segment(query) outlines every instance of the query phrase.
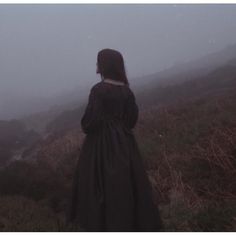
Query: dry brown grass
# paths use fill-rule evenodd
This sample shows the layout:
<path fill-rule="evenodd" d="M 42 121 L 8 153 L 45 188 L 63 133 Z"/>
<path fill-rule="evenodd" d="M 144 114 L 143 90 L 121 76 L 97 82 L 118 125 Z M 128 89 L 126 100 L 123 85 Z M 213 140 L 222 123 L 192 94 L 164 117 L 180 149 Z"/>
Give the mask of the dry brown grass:
<path fill-rule="evenodd" d="M 236 209 L 230 206 L 236 203 L 236 113 L 234 106 L 236 100 L 236 96 L 233 94 L 227 96 L 208 99 L 207 100 L 201 99 L 194 100 L 175 106 L 153 108 L 141 114 L 136 133 L 139 142 L 156 199 L 156 203 L 159 205 L 166 223 L 167 229 L 176 231 L 191 231 L 228 230 L 233 230 L 232 222 L 234 221 L 236 214 Z M 219 218 L 214 220 L 215 211 L 219 211 Z M 188 217 L 183 219 L 179 214 Z M 202 214 L 207 216 L 205 219 Z M 205 221 L 201 222 L 202 217 Z"/>

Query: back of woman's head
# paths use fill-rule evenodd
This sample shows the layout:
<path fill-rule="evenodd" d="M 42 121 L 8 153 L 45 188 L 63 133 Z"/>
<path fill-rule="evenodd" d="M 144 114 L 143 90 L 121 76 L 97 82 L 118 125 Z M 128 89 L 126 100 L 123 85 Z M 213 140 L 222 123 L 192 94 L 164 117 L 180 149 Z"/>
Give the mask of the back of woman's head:
<path fill-rule="evenodd" d="M 104 49 L 100 51 L 99 52 L 97 56 L 97 61 L 98 73 L 100 73 L 102 77 L 112 79 L 117 81 L 121 81 L 128 85 L 129 84 L 128 81 L 126 74 L 123 57 L 121 53 L 115 50 L 111 49 Z"/>

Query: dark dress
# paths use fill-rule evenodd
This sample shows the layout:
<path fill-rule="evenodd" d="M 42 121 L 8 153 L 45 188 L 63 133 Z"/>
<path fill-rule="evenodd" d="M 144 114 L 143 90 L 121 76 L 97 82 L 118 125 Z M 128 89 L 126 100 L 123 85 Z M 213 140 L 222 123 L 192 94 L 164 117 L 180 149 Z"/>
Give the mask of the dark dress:
<path fill-rule="evenodd" d="M 90 92 L 89 101 L 84 114 L 81 120 L 81 126 L 86 135 L 79 156 L 73 181 L 72 193 L 67 216 L 67 221 L 75 223 L 82 227 L 85 231 L 104 231 L 114 232 L 121 231 L 125 232 L 130 231 L 162 231 L 162 222 L 160 217 L 158 208 L 154 203 L 150 183 L 132 130 L 135 126 L 138 118 L 139 113 L 134 94 L 128 86 L 111 84 L 101 81 L 94 85 Z"/>

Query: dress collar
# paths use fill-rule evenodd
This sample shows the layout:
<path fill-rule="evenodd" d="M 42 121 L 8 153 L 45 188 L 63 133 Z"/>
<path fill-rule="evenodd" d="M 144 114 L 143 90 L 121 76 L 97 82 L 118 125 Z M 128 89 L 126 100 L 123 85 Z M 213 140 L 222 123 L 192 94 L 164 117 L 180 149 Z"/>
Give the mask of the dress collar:
<path fill-rule="evenodd" d="M 116 81 L 112 79 L 108 78 L 105 78 L 101 81 L 108 83 L 116 85 L 125 85 L 125 83 L 121 81 Z"/>

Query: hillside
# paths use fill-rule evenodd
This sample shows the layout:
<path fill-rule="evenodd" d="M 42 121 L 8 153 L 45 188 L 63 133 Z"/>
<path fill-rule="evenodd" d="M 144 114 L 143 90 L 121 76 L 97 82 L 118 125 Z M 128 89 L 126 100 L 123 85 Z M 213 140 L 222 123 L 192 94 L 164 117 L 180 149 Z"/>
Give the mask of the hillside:
<path fill-rule="evenodd" d="M 166 105 L 175 101 L 181 101 L 183 102 L 187 100 L 195 97 L 211 95 L 209 94 L 214 93 L 222 93 L 227 92 L 224 90 L 229 90 L 233 89 L 236 85 L 236 63 L 232 63 L 236 61 L 231 60 L 226 64 L 219 67 L 215 69 L 209 73 L 196 79 L 192 79 L 179 84 L 164 86 L 163 87 L 158 84 L 156 85 L 154 84 L 147 88 L 141 89 L 137 92 L 137 99 L 142 109 L 143 108 L 148 107 L 154 105 Z"/>
<path fill-rule="evenodd" d="M 24 124 L 20 121 L 16 120 L 4 121 L 0 120 L 0 168 L 15 159 L 18 159 L 23 151 L 28 147 L 33 145 L 38 142 L 40 138 L 39 134 L 32 130 L 27 129 Z"/>
<path fill-rule="evenodd" d="M 158 82 L 135 92 L 140 111 L 139 119 L 134 132 L 136 136 L 152 186 L 155 202 L 159 204 L 164 223 L 167 231 L 235 231 L 236 199 L 236 151 L 235 147 L 236 139 L 236 60 L 232 56 L 231 59 L 225 62 L 209 71 L 189 80 L 169 85 L 161 86 Z M 45 123 L 46 129 L 37 141 L 26 145 L 20 160 L 15 161 L 0 171 L 0 186 L 1 202 L 5 204 L 6 208 L 0 208 L 0 230 L 13 228 L 29 230 L 35 227 L 37 219 L 41 219 L 38 227 L 52 231 L 64 231 L 68 230 L 63 221 L 72 182 L 73 173 L 85 135 L 82 131 L 80 125 L 80 119 L 85 109 L 84 105 L 57 114 L 51 122 Z M 16 209 L 21 209 L 24 221 L 17 223 L 19 219 L 15 217 L 11 218 L 12 206 Z M 58 222 L 52 221 L 46 222 L 46 214 L 51 215 Z M 27 217 L 27 212 L 31 212 L 36 209 L 30 221 Z M 28 205 L 22 211 L 22 204 Z M 19 197 L 19 204 L 15 203 Z M 15 194 L 18 198 L 12 198 Z"/>
<path fill-rule="evenodd" d="M 215 95 L 213 94 L 207 96 L 194 99 L 181 103 L 175 104 L 160 108 L 154 107 L 148 111 L 142 113 L 139 122 L 137 129 L 137 136 L 153 186 L 156 192 L 157 202 L 161 202 L 162 208 L 162 212 L 169 230 L 180 231 L 235 231 L 236 195 L 235 181 L 236 177 L 236 151 L 235 147 L 236 137 L 236 112 L 235 108 L 236 98 L 236 88 L 230 92 Z"/>

